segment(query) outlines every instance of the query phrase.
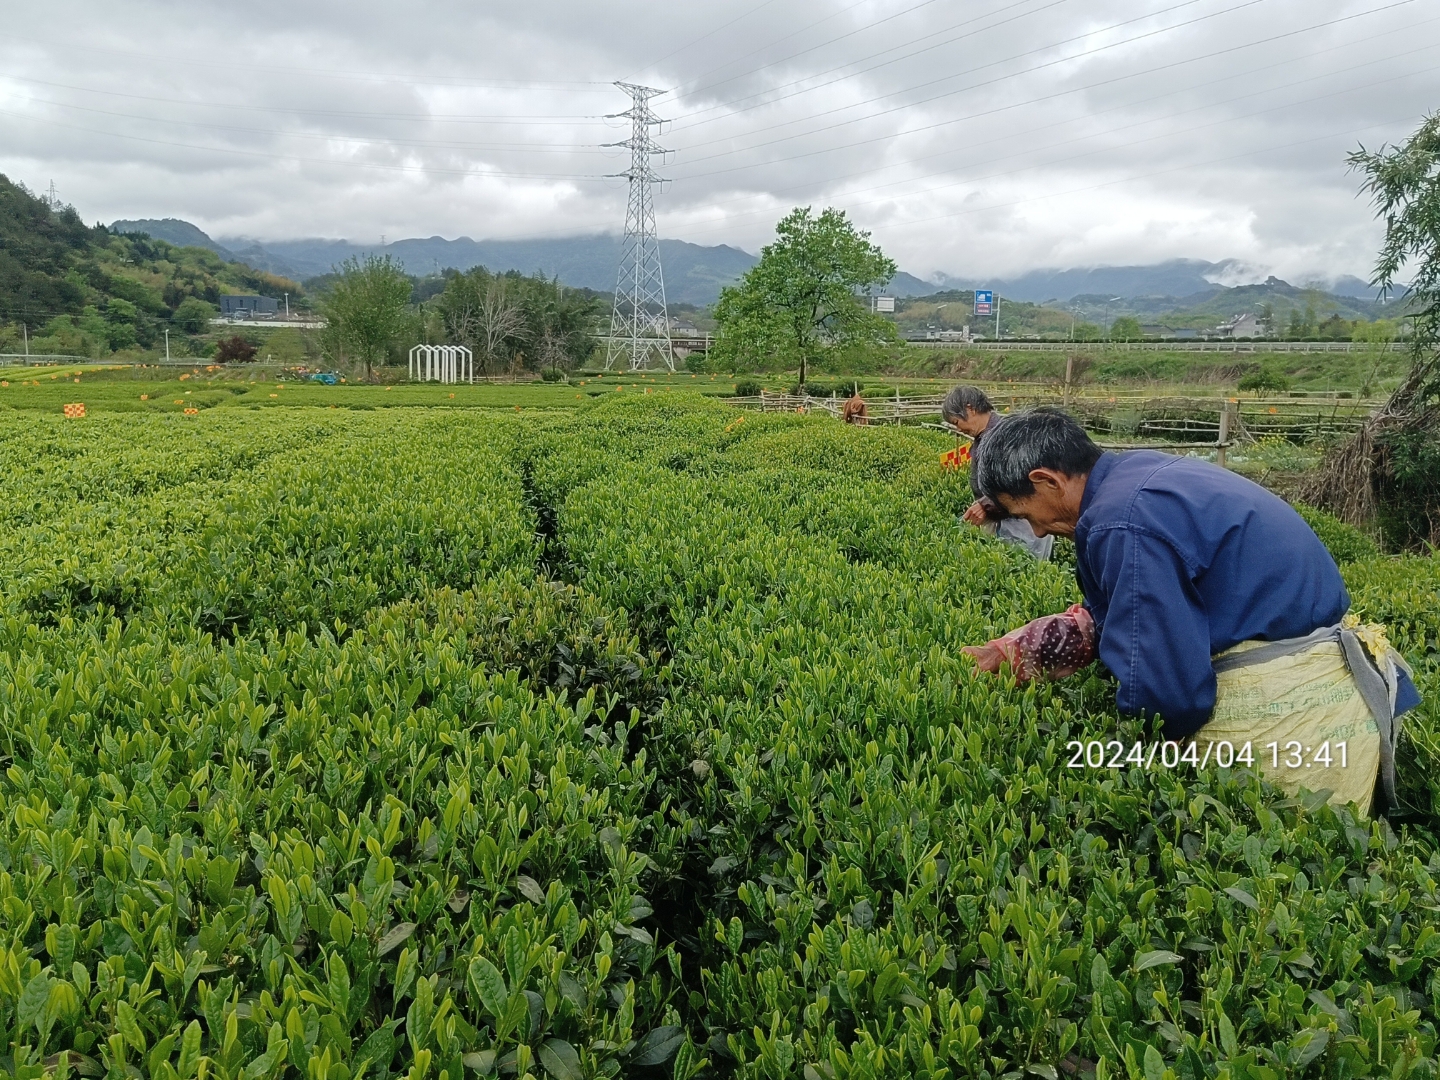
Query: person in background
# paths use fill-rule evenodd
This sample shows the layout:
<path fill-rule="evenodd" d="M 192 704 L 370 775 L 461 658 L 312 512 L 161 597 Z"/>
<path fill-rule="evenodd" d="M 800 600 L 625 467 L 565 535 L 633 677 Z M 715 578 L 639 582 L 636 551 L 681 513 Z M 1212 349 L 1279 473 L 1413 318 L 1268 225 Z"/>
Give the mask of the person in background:
<path fill-rule="evenodd" d="M 1307 523 L 1288 503 L 1258 485 L 1211 463 L 1154 451 L 1101 452 L 1075 420 L 1059 410 L 1040 409 L 1014 415 L 989 432 L 977 466 L 979 490 L 1042 535 L 1073 536 L 1083 605 L 1040 619 L 982 646 L 964 647 L 984 672 L 1009 664 L 1017 678 L 1065 677 L 1097 656 L 1119 682 L 1115 700 L 1121 712 L 1162 717 L 1167 740 L 1188 740 L 1194 763 L 1251 764 L 1284 790 L 1328 790 L 1333 804 L 1354 803 L 1368 815 L 1378 773 L 1389 805 L 1395 807 L 1394 758 L 1400 715 L 1421 701 L 1409 671 L 1378 625 L 1362 625 L 1348 613 L 1351 601 L 1334 559 Z"/>
<path fill-rule="evenodd" d="M 996 413 L 989 399 L 977 386 L 961 385 L 951 389 L 943 400 L 941 408 L 943 422 L 954 430 L 970 438 L 971 486 L 975 500 L 962 516 L 962 520 L 988 532 L 1002 541 L 1022 548 L 1039 560 L 1049 560 L 1053 550 L 1054 536 L 1038 536 L 1026 521 L 1008 515 L 992 501 L 982 496 L 975 482 L 978 457 L 982 451 L 982 439 L 1006 419 Z"/>
<path fill-rule="evenodd" d="M 869 424 L 867 404 L 858 391 L 845 401 L 842 408 L 841 418 L 844 423 L 864 426 Z"/>

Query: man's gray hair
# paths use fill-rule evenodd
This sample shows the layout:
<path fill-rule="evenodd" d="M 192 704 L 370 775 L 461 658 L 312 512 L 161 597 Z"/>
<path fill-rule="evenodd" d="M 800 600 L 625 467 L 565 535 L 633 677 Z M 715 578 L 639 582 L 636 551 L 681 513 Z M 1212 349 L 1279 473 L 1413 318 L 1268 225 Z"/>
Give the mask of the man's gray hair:
<path fill-rule="evenodd" d="M 993 500 L 999 495 L 1021 499 L 1034 493 L 1034 487 L 1029 475 L 1034 469 L 1047 469 L 1070 476 L 1087 476 L 1103 453 L 1077 421 L 1061 410 L 1045 407 L 1006 416 L 1004 424 L 994 425 L 983 441 L 983 449 L 972 463 L 976 487 L 982 495 Z"/>
<path fill-rule="evenodd" d="M 964 419 L 971 413 L 989 413 L 993 411 L 993 407 L 987 396 L 977 387 L 969 385 L 960 385 L 954 387 L 948 392 L 941 405 L 942 418 L 947 421 Z"/>

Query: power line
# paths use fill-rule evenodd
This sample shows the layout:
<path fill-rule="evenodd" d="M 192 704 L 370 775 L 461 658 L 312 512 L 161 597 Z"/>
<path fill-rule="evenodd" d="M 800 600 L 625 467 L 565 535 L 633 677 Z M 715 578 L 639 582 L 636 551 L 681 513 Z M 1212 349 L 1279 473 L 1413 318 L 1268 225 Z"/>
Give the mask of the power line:
<path fill-rule="evenodd" d="M 431 148 L 511 152 L 582 154 L 607 154 L 601 144 L 575 144 L 562 146 L 518 143 L 445 142 L 402 139 L 350 134 L 342 132 L 296 132 L 266 128 L 244 127 L 139 115 L 100 109 L 40 98 L 29 98 L 30 102 L 106 116 L 152 123 L 220 131 L 269 135 L 282 138 L 316 139 L 326 141 L 342 139 L 375 144 Z"/>
<path fill-rule="evenodd" d="M 1072 189 L 980 207 L 968 207 L 961 210 L 900 221 L 899 225 L 914 225 L 1016 206 L 1066 195 L 1079 194 L 1191 169 L 1199 166 L 1217 164 L 1276 150 L 1288 149 L 1312 143 L 1382 128 L 1391 128 L 1402 123 L 1413 123 L 1423 117 L 1412 114 L 1391 121 L 1361 126 L 1313 137 L 1183 164 Z"/>
<path fill-rule="evenodd" d="M 1027 105 L 1055 99 L 1149 74 L 1153 74 L 1229 54 L 1407 5 L 1415 0 L 1396 0 L 1390 4 L 1283 33 L 1129 73 L 1029 99 L 911 128 L 904 131 L 771 159 L 766 164 L 795 160 L 890 140 L 901 135 L 912 135 L 951 126 L 965 121 L 1009 111 Z M 1016 73 L 952 91 L 918 102 L 897 106 L 863 117 L 859 117 L 803 133 L 796 138 L 817 134 L 951 96 L 1088 55 L 1088 51 Z M 769 141 L 691 160 L 698 162 L 730 156 L 740 152 L 758 149 L 786 139 Z M 676 179 L 693 179 L 736 171 L 736 167 Z M 1239 7 L 1247 7 L 1264 0 L 1246 0 Z"/>
<path fill-rule="evenodd" d="M 764 8 L 773 5 L 778 0 L 764 0 L 760 3 L 740 15 L 675 49 L 650 63 L 652 68 L 720 32 L 754 14 Z M 626 78 L 633 78 L 640 73 L 636 71 Z"/>
<path fill-rule="evenodd" d="M 713 112 L 756 98 L 761 97 L 807 83 L 811 80 L 839 71 L 847 71 L 844 75 L 826 82 L 813 85 L 807 85 L 804 89 L 786 97 L 792 97 L 811 92 L 834 84 L 904 60 L 909 59 L 968 37 L 973 37 L 979 34 L 1062 5 L 1070 0 L 1051 0 L 1051 2 L 1030 11 L 1018 13 L 990 24 L 970 29 L 966 32 L 938 42 L 933 42 L 925 47 L 869 67 L 856 70 L 848 70 L 859 64 L 917 44 L 926 39 L 923 37 L 910 39 L 899 44 L 861 58 L 852 62 L 836 66 L 766 90 L 717 103 L 684 115 L 678 119 L 685 121 L 692 120 L 707 113 Z M 688 125 L 689 129 L 726 117 L 717 117 L 710 119 L 697 121 Z M 963 19 L 961 23 L 957 23 L 945 28 L 942 33 L 973 21 Z M 754 74 L 766 69 L 763 67 L 744 74 Z M 781 98 L 760 103 L 761 105 L 768 104 L 773 104 L 775 100 L 785 100 Z M 692 90 L 689 95 L 699 94 L 700 90 Z M 736 111 L 747 111 L 760 105 L 748 107 L 744 110 Z M 1187 0 L 1187 3 L 1201 2 L 1199 0 Z M 784 59 L 789 60 L 795 57 L 791 56 Z M 733 112 L 725 116 L 734 116 Z M 1011 8 L 1019 5 L 1011 4 Z M 793 54 L 797 56 L 803 54 Z"/>
<path fill-rule="evenodd" d="M 470 176 L 478 178 L 529 179 L 561 181 L 594 181 L 610 179 L 604 175 L 523 173 L 475 169 L 449 169 L 430 166 L 400 165 L 304 157 L 235 148 L 218 147 L 150 138 L 91 128 L 49 119 L 44 120 L 8 110 L 0 110 L 0 114 L 36 123 L 129 141 L 194 150 L 205 152 L 319 165 L 385 171 Z"/>
<path fill-rule="evenodd" d="M 1383 85 L 1412 77 L 1415 72 L 1408 72 L 1356 87 L 1347 87 L 1328 94 L 1314 96 L 1303 100 L 1257 110 L 1235 116 L 1226 116 L 1214 121 L 1179 129 L 1172 129 L 1155 135 L 1104 146 L 1059 158 L 1050 159 L 1020 168 L 960 177 L 951 182 L 904 192 L 903 197 L 917 197 L 969 184 L 977 184 L 987 180 L 1013 177 L 1036 170 L 1062 165 L 1099 153 L 1107 153 L 1140 145 L 1162 139 L 1188 134 L 1208 128 L 1318 101 L 1348 93 Z M 913 177 L 885 185 L 857 189 L 850 192 L 831 194 L 826 198 L 846 197 L 865 194 L 913 182 L 927 177 Z M 723 223 L 730 227 L 737 221 L 773 213 L 772 209 L 728 216 Z M 1175 116 L 1220 104 L 1227 104 L 1228 101 L 1207 104 L 1166 116 L 1153 118 L 1141 123 L 1145 125 L 1162 122 Z M 847 209 L 889 201 L 900 196 L 887 196 L 883 198 L 846 202 Z M 1112 134 L 1138 125 L 1126 125 L 1103 132 L 1095 133 L 1069 140 L 1072 144 L 1100 135 Z M 1003 158 L 992 158 L 988 161 L 1006 160 Z M 1311 80 L 1298 80 L 1297 85 Z M 1422 47 L 1411 52 L 1426 51 Z M 1020 154 L 1009 155 L 1014 158 Z"/>
<path fill-rule="evenodd" d="M 1403 27 L 1384 31 L 1366 38 L 1355 39 L 1301 58 L 1294 58 L 1247 71 L 1168 90 L 1158 97 L 1167 97 L 1191 91 L 1220 82 L 1230 82 L 1238 78 L 1250 78 L 1261 73 L 1304 60 L 1312 60 L 1323 53 L 1344 49 L 1402 31 L 1413 31 L 1416 27 L 1440 21 L 1439 16 Z M 910 158 L 884 166 L 883 170 L 891 170 L 938 157 L 943 157 L 958 153 L 972 153 L 978 148 L 1020 138 L 1030 138 L 1043 131 L 1072 124 L 1073 119 L 1066 117 L 1053 122 L 1013 132 L 991 139 L 967 143 L 962 150 L 952 149 L 933 154 Z M 1274 86 L 1266 87 L 1263 92 L 1269 94 L 1355 71 L 1381 63 L 1392 63 L 1400 58 L 1419 52 L 1428 52 L 1433 46 L 1425 45 L 1403 52 L 1391 53 L 1386 56 Z M 1139 127 L 1168 121 L 1187 114 L 1254 97 L 1253 91 L 1228 98 L 1212 101 L 1100 132 L 1091 132 L 1067 141 L 1072 143 L 1125 130 L 1129 127 Z M 954 175 L 950 170 L 941 170 L 917 176 L 910 176 L 884 184 L 867 186 L 846 192 L 832 192 L 825 198 L 835 198 L 878 191 L 893 187 L 898 187 L 934 177 Z M 1399 76 L 1361 87 L 1353 86 L 1308 100 L 1318 100 L 1413 76 L 1416 72 L 1407 72 Z M 1136 102 L 1128 101 L 1086 114 L 1088 118 L 1134 107 Z M 878 170 L 866 169 L 839 176 L 827 177 L 831 181 L 871 175 Z M 1280 108 L 1287 108 L 1299 103 L 1292 103 L 1227 119 L 1242 119 Z M 709 202 L 710 207 L 730 205 L 749 200 L 745 198 Z M 804 190 L 805 186 L 795 186 L 791 188 L 765 192 L 770 195 L 784 194 Z M 906 194 L 922 194 L 956 185 L 952 184 L 923 189 Z M 1169 134 L 1182 134 L 1213 125 L 1207 124 L 1170 132 Z M 768 210 L 738 216 L 742 218 L 772 212 Z M 992 162 L 1006 159 L 991 157 L 986 160 Z M 974 182 L 974 178 L 958 181 L 962 183 Z M 1127 142 L 1121 146 L 1134 145 Z M 1149 100 L 1158 100 L 1152 96 Z"/>
<path fill-rule="evenodd" d="M 731 60 L 696 74 L 695 78 L 702 78 L 731 64 L 762 52 L 792 38 L 808 32 L 816 27 L 841 16 L 866 3 L 869 0 L 855 0 L 851 4 L 820 19 L 814 21 L 793 32 Z M 720 85 L 754 72 L 749 72 L 709 85 Z M 935 0 L 922 0 L 921 7 Z M 755 70 L 763 70 L 764 66 Z M 793 57 L 786 57 L 787 60 Z"/>
<path fill-rule="evenodd" d="M 909 8 L 889 14 L 875 22 L 860 26 L 837 36 L 815 44 L 779 59 L 770 61 L 754 69 L 707 84 L 703 84 L 691 91 L 691 94 L 698 94 L 710 89 L 731 83 L 813 52 L 854 36 L 913 13 L 933 3 L 937 0 L 921 0 Z M 765 48 L 796 36 L 813 27 L 847 12 L 860 5 L 856 3 L 782 39 Z M 753 55 L 765 50 L 757 49 L 746 55 Z M 719 70 L 727 65 L 722 64 L 711 70 Z M 1022 4 L 1031 0 L 1021 0 Z"/>
<path fill-rule="evenodd" d="M 512 80 L 478 79 L 468 76 L 440 75 L 430 72 L 419 75 L 371 71 L 356 71 L 223 60 L 209 56 L 200 61 L 183 55 L 148 53 L 130 49 L 81 44 L 71 41 L 58 43 L 30 35 L 15 33 L 7 28 L 6 39 L 28 41 L 65 52 L 84 51 L 131 57 L 152 62 L 198 66 L 208 70 L 219 67 L 237 68 L 246 71 L 272 71 L 309 77 L 374 82 L 409 82 L 419 85 L 440 84 L 465 85 L 481 88 L 590 93 L 608 92 L 614 84 L 603 80 Z"/>
<path fill-rule="evenodd" d="M 1084 193 L 1247 157 L 1272 151 L 1283 150 L 1376 129 L 1392 128 L 1401 123 L 1412 123 L 1418 118 L 1411 115 L 1392 120 L 1319 135 L 1282 144 L 1275 144 L 1227 155 L 1182 163 L 1163 169 L 1129 175 L 1116 179 L 1074 188 L 932 215 L 905 219 L 892 219 L 886 223 L 891 227 L 901 227 L 966 216 L 998 209 L 1005 209 L 1053 198 Z M 714 232 L 720 225 L 707 229 L 687 230 L 688 236 Z M 999 176 L 1013 176 L 1041 165 L 994 175 Z M 1056 164 L 1048 161 L 1045 165 Z"/>
<path fill-rule="evenodd" d="M 168 104 L 238 111 L 291 114 L 305 116 L 330 116 L 369 119 L 489 124 L 521 124 L 529 126 L 539 122 L 549 122 L 573 126 L 583 121 L 604 121 L 607 117 L 603 114 L 587 114 L 568 116 L 550 114 L 532 115 L 487 116 L 480 114 L 389 113 L 314 109 L 279 106 L 265 106 L 193 100 L 178 100 L 174 98 L 96 89 L 4 73 L 0 78 L 108 97 L 123 98 Z"/>
<path fill-rule="evenodd" d="M 1098 46 L 990 79 L 868 114 L 800 133 L 801 138 L 887 115 L 1012 79 L 1167 33 L 1216 17 L 1263 3 L 1268 0 L 1243 0 L 1231 7 L 1168 26 L 1155 29 L 1120 41 Z M 964 72 L 944 76 L 885 95 L 879 95 L 843 107 L 848 109 L 890 100 L 897 96 L 1005 63 L 1023 56 L 1046 51 L 1057 46 L 1051 45 L 1019 54 Z M 752 130 L 747 135 L 757 134 L 807 122 L 818 117 L 808 116 Z M 791 135 L 754 144 L 739 149 L 752 149 L 790 140 Z M 1184 0 L 1167 11 L 1193 4 L 1201 0 Z M 1092 35 L 1086 34 L 1056 44 L 1068 44 Z M 709 160 L 724 155 L 712 155 L 694 160 L 700 161 Z M 1398 0 L 1399 3 L 1408 3 L 1414 0 Z M 1113 29 L 1122 23 L 1105 29 Z"/>

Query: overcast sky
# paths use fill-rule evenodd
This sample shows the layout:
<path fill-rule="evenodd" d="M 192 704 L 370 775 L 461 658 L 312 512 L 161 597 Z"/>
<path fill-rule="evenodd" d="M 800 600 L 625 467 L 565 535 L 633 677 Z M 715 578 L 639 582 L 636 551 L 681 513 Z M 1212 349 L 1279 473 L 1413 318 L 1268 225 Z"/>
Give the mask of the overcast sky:
<path fill-rule="evenodd" d="M 842 207 L 912 274 L 969 276 L 1188 257 L 1243 260 L 1242 278 L 1368 276 L 1380 232 L 1344 161 L 1350 149 L 1403 139 L 1440 101 L 1440 4 L 1425 0 L 801 0 L 437 2 L 133 0 L 101 11 L 95 0 L 8 1 L 0 44 L 0 171 L 40 192 L 50 184 L 88 220 L 181 216 L 215 235 L 276 239 L 319 235 L 368 242 L 415 236 L 522 238 L 620 230 L 625 214 L 627 150 L 606 146 L 629 136 L 618 79 L 666 89 L 653 103 L 667 154 L 656 202 L 661 236 L 759 250 L 781 214 L 797 204 Z"/>

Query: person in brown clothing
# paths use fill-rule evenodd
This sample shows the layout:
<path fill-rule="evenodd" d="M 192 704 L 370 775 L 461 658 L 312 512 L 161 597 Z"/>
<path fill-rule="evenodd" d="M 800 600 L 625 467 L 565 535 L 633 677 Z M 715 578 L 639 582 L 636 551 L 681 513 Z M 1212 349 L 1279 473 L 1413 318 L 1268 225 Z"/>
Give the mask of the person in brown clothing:
<path fill-rule="evenodd" d="M 845 401 L 842 408 L 841 417 L 842 421 L 847 424 L 868 425 L 868 411 L 865 401 L 857 391 L 856 393 Z"/>

